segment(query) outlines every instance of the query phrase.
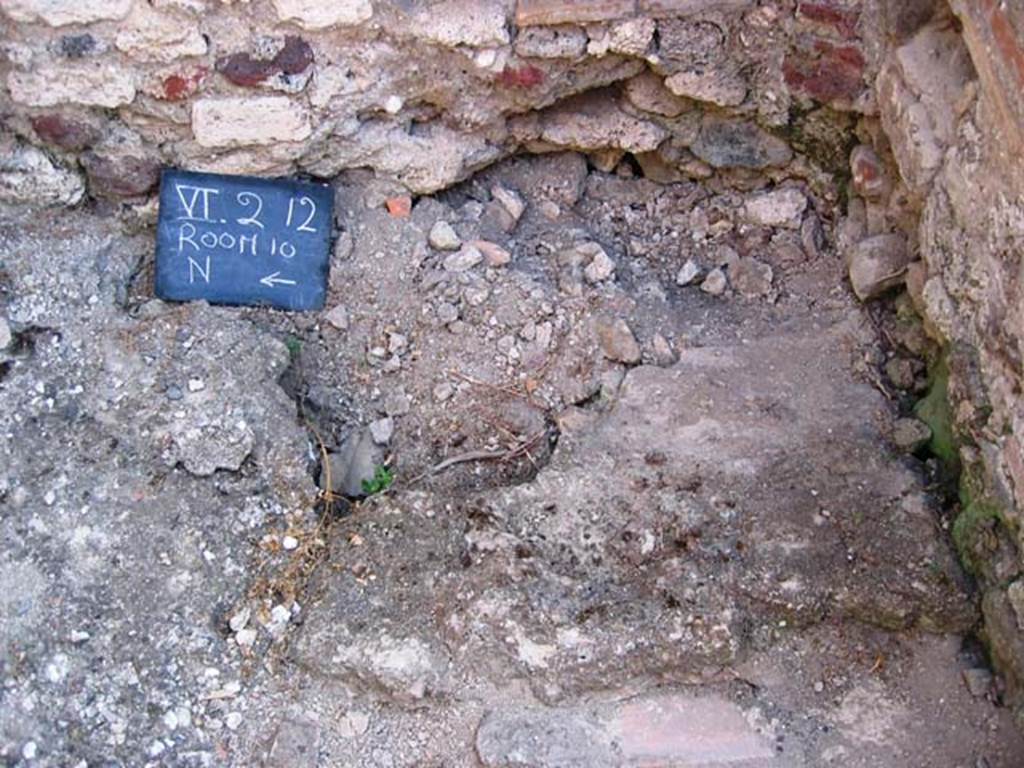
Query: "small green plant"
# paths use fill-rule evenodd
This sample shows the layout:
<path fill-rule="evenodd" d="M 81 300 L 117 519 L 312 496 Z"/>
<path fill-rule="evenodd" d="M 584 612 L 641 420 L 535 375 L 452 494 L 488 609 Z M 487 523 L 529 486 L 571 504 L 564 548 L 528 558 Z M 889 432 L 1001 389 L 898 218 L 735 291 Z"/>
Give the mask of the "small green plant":
<path fill-rule="evenodd" d="M 386 491 L 392 484 L 394 480 L 394 471 L 384 465 L 378 465 L 375 469 L 374 475 L 372 479 L 362 480 L 362 487 L 363 491 L 368 497 Z"/>
<path fill-rule="evenodd" d="M 284 341 L 290 357 L 293 362 L 299 357 L 301 350 L 301 342 L 299 338 L 293 335 L 289 335 Z"/>

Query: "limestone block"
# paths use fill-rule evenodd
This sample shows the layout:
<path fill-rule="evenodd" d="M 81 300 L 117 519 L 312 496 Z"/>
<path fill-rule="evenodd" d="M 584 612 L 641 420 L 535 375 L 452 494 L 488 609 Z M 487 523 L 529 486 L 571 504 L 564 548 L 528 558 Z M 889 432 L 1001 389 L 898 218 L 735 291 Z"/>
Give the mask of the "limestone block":
<path fill-rule="evenodd" d="M 87 24 L 99 21 L 123 19 L 132 7 L 132 0 L 0 0 L 0 9 L 15 22 L 31 23 L 40 22 L 52 26 L 62 26 L 76 24 Z"/>
<path fill-rule="evenodd" d="M 373 14 L 373 8 L 370 0 L 332 0 L 328 2 L 321 0 L 272 0 L 275 10 L 282 21 L 290 21 L 307 30 L 322 30 L 337 26 L 350 26 L 369 20 Z"/>
<path fill-rule="evenodd" d="M 230 147 L 252 145 L 268 145 L 280 142 L 302 141 L 310 136 L 311 128 L 309 116 L 305 109 L 287 97 L 281 96 L 203 99 L 194 104 L 192 110 L 192 128 L 197 142 L 204 147 Z"/>
<path fill-rule="evenodd" d="M 66 104 L 74 104 L 107 108 L 115 108 L 132 102 L 135 97 L 136 87 L 133 73 L 109 63 L 91 62 L 71 65 L 47 65 L 28 72 L 13 71 L 8 74 L 7 83 L 13 101 L 32 107 L 47 107 Z"/>
<path fill-rule="evenodd" d="M 143 2 L 135 7 L 115 38 L 116 47 L 128 55 L 139 60 L 167 63 L 183 57 L 205 55 L 208 47 L 195 22 L 153 10 Z"/>

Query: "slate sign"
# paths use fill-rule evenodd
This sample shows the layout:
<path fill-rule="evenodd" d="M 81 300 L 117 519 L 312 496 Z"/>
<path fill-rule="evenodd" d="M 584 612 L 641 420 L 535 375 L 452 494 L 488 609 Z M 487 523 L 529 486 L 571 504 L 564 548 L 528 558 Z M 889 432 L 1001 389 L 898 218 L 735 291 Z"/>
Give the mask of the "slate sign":
<path fill-rule="evenodd" d="M 201 299 L 220 304 L 270 306 L 287 310 L 313 310 L 323 308 L 329 267 L 333 191 L 329 186 L 295 181 L 166 170 L 161 175 L 156 256 L 156 295 L 163 299 L 182 301 Z"/>

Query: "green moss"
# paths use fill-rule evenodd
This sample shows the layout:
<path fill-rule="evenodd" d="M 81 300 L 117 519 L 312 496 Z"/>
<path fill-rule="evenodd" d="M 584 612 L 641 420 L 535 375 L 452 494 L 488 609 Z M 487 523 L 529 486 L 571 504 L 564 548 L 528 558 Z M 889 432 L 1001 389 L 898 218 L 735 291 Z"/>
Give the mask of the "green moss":
<path fill-rule="evenodd" d="M 915 415 L 932 429 L 932 438 L 929 444 L 930 451 L 944 462 L 949 469 L 955 471 L 959 462 L 958 449 L 953 427 L 952 411 L 949 402 L 949 368 L 945 355 L 934 364 L 931 373 L 931 381 L 928 394 L 915 405 Z"/>
<path fill-rule="evenodd" d="M 824 107 L 806 111 L 795 105 L 791 107 L 788 124 L 775 130 L 792 148 L 808 157 L 822 169 L 834 176 L 840 195 L 845 195 L 846 182 L 850 179 L 849 154 L 857 142 L 853 129 L 854 121 L 851 115 Z"/>
<path fill-rule="evenodd" d="M 985 487 L 985 480 L 980 465 L 973 464 L 964 467 L 959 479 L 958 494 L 961 508 L 966 509 L 971 506 L 973 502 L 983 496 Z"/>
<path fill-rule="evenodd" d="M 908 294 L 904 293 L 898 296 L 894 302 L 897 320 L 904 324 L 920 325 L 921 319 L 914 306 Z"/>
<path fill-rule="evenodd" d="M 979 573 L 979 555 L 978 548 L 979 538 L 995 524 L 1004 524 L 1004 517 L 999 506 L 987 499 L 974 499 L 969 505 L 965 506 L 954 522 L 952 533 L 953 541 L 962 562 L 967 570 L 976 575 Z"/>

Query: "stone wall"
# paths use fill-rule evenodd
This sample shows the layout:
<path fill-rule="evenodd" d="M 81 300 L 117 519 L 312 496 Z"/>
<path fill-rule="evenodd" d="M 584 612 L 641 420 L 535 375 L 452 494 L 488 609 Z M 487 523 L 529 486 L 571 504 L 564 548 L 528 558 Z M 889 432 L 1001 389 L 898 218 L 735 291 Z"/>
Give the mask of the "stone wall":
<path fill-rule="evenodd" d="M 75 179 L 82 176 L 94 198 L 136 198 L 153 191 L 161 165 L 235 173 L 332 175 L 362 166 L 416 194 L 438 190 L 511 153 L 571 147 L 590 153 L 595 164 L 610 168 L 628 151 L 648 174 L 666 180 L 723 175 L 752 184 L 784 173 L 812 178 L 820 166 L 832 171 L 844 164 L 850 110 L 865 107 L 878 53 L 861 45 L 861 2 L 756 2 L 748 0 L 354 0 L 326 4 L 307 0 L 259 0 L 235 3 L 204 0 L 68 2 L 61 0 L 2 0 L 1 108 L 7 133 L 2 185 L 5 198 L 49 196 L 55 202 L 75 202 L 84 191 Z"/>
<path fill-rule="evenodd" d="M 997 0 L 953 1 L 951 13 L 944 13 L 889 55 L 879 81 L 881 119 L 899 170 L 906 209 L 920 216 L 909 230 L 922 261 L 910 267 L 907 289 L 933 335 L 946 349 L 935 384 L 948 389 L 951 419 L 957 433 L 956 452 L 961 468 L 961 511 L 952 532 L 966 564 L 976 573 L 983 591 L 984 634 L 997 664 L 1006 673 L 1010 699 L 1019 706 L 1024 697 L 1024 595 L 1020 553 L 1021 510 L 1024 506 L 1024 455 L 1021 443 L 1024 426 L 1024 402 L 1021 398 L 1024 321 L 1021 287 L 1021 247 L 1024 242 L 1024 173 L 1020 162 L 1024 121 L 1024 12 Z"/>
<path fill-rule="evenodd" d="M 574 148 L 604 171 L 622 162 L 658 182 L 698 178 L 713 186 L 763 187 L 786 178 L 803 179 L 816 193 L 819 214 L 836 219 L 838 243 L 850 262 L 854 288 L 865 300 L 902 287 L 945 354 L 935 362 L 930 406 L 947 404 L 957 441 L 933 441 L 936 452 L 963 469 L 962 512 L 952 533 L 984 589 L 985 635 L 1018 703 L 1024 700 L 1024 588 L 1018 542 L 1024 497 L 1024 407 L 1021 400 L 1024 312 L 1020 290 L 1024 129 L 1024 12 L 994 0 L 749 0 L 153 0 L 0 0 L 0 202 L 59 205 L 98 200 L 150 209 L 161 166 L 235 173 L 333 175 L 358 167 L 373 171 L 382 194 L 435 192 L 512 153 Z"/>

